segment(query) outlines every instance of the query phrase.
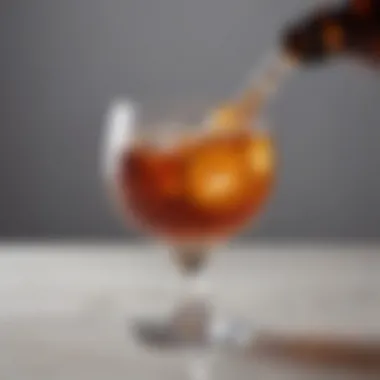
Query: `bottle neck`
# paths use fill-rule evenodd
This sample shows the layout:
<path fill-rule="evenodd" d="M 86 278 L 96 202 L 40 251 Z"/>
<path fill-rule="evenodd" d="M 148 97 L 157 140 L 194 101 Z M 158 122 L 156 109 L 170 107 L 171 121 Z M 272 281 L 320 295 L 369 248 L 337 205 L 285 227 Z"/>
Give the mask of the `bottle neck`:
<path fill-rule="evenodd" d="M 297 58 L 300 64 L 309 66 L 314 64 L 323 63 L 331 58 L 344 57 L 355 57 L 376 62 L 380 62 L 380 2 L 376 1 L 351 0 L 312 11 L 305 16 L 288 25 L 281 35 L 281 44 L 283 48 Z"/>

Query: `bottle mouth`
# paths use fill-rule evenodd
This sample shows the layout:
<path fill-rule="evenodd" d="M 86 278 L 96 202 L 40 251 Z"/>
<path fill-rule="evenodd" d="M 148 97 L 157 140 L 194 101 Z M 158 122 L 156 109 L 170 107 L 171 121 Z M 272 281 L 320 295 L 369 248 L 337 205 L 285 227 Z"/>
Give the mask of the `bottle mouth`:
<path fill-rule="evenodd" d="M 308 29 L 302 26 L 300 27 L 296 27 L 288 31 L 285 35 L 283 43 L 284 48 L 289 57 L 292 57 L 294 61 L 304 63 L 304 64 L 320 62 L 326 58 L 324 52 L 323 45 L 321 39 L 317 33 L 310 33 Z"/>
<path fill-rule="evenodd" d="M 345 38 L 342 25 L 347 23 L 347 14 L 345 6 L 335 4 L 323 7 L 320 6 L 305 17 L 302 17 L 299 22 L 292 23 L 284 30 L 283 34 L 282 45 L 288 53 L 302 63 L 307 64 L 319 63 L 327 59 L 337 51 L 344 47 L 345 43 Z"/>

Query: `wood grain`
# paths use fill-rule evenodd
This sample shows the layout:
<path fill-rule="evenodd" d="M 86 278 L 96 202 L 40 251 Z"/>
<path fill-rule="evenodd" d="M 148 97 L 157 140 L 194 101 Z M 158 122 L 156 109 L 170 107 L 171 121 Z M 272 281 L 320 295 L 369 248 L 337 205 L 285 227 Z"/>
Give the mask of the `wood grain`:
<path fill-rule="evenodd" d="M 290 361 L 298 365 L 343 369 L 351 371 L 360 370 L 358 371 L 373 372 L 380 373 L 380 341 L 376 341 L 368 342 L 356 340 L 349 340 L 344 337 L 309 337 L 305 336 L 301 337 L 293 337 L 277 336 L 269 334 L 264 334 L 251 345 L 251 352 L 256 356 Z"/>

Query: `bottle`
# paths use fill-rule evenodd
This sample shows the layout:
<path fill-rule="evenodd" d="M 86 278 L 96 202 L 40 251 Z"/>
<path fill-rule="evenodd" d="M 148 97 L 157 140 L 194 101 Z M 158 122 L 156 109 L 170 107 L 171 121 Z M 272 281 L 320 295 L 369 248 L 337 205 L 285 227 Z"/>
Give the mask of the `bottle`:
<path fill-rule="evenodd" d="M 283 32 L 281 43 L 286 52 L 294 58 L 299 64 L 308 65 L 323 63 L 332 58 L 353 57 L 380 64 L 380 0 L 351 0 L 342 4 L 316 9 L 296 22 L 288 25 Z"/>
<path fill-rule="evenodd" d="M 281 34 L 279 47 L 273 52 L 264 57 L 263 64 L 256 66 L 240 92 L 228 103 L 216 109 L 211 116 L 211 125 L 216 129 L 235 130 L 249 124 L 251 120 L 257 120 L 257 115 L 262 114 L 285 80 L 302 67 L 323 64 L 332 59 L 341 58 L 357 58 L 367 63 L 380 64 L 380 0 L 352 0 L 319 8 L 313 10 L 293 23 L 288 24 Z"/>

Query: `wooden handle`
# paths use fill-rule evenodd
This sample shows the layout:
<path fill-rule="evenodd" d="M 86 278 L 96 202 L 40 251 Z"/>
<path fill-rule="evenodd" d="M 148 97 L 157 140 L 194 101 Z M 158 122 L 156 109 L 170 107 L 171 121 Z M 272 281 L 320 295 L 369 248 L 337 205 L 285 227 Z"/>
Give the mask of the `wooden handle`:
<path fill-rule="evenodd" d="M 297 364 L 310 366 L 327 367 L 335 367 L 349 370 L 374 371 L 380 375 L 380 341 L 372 342 L 355 341 L 337 337 L 332 338 L 316 337 L 284 337 L 267 334 L 263 335 L 252 344 L 252 351 L 256 356 L 279 359 L 289 360 Z"/>

